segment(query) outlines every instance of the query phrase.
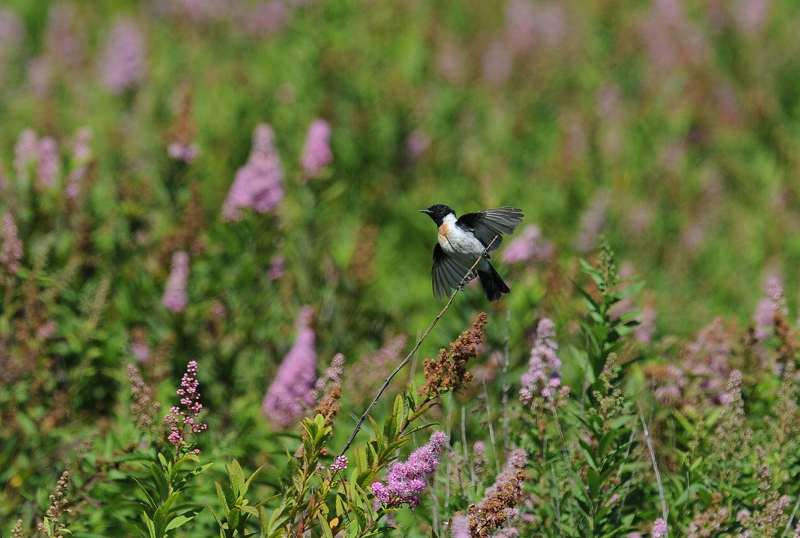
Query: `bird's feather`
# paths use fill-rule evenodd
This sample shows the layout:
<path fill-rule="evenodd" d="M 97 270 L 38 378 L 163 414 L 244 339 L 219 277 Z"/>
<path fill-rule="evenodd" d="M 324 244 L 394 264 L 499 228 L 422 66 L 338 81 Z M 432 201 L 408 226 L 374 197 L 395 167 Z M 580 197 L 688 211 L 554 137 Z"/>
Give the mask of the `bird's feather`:
<path fill-rule="evenodd" d="M 462 227 L 472 231 L 485 247 L 497 236 L 497 238 L 488 250 L 494 250 L 499 247 L 503 233 L 511 233 L 518 224 L 522 221 L 523 213 L 520 209 L 509 207 L 502 207 L 463 215 L 457 220 L 457 224 Z"/>
<path fill-rule="evenodd" d="M 457 288 L 463 278 L 471 268 L 456 258 L 447 255 L 438 243 L 434 247 L 433 254 L 433 263 L 432 272 L 433 292 L 436 297 L 442 297 L 446 296 L 453 290 Z M 467 280 L 470 280 L 476 276 L 471 274 Z"/>

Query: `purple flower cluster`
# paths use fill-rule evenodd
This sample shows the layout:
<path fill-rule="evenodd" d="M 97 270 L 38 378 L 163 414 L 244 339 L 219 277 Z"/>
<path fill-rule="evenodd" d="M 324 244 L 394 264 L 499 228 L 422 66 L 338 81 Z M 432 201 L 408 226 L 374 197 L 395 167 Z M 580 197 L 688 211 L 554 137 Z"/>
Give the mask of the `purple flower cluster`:
<path fill-rule="evenodd" d="M 772 274 L 767 277 L 764 285 L 765 297 L 760 300 L 756 308 L 753 319 L 754 323 L 754 338 L 760 342 L 772 335 L 775 321 L 775 316 L 780 313 L 784 293 L 781 279 L 777 274 Z"/>
<path fill-rule="evenodd" d="M 771 5 L 771 0 L 738 0 L 732 3 L 734 11 L 733 16 L 735 22 L 739 30 L 746 34 L 757 34 L 763 27 L 768 18 Z"/>
<path fill-rule="evenodd" d="M 164 294 L 162 298 L 162 304 L 169 310 L 174 313 L 179 313 L 184 311 L 188 303 L 187 289 L 187 285 L 189 273 L 189 255 L 183 251 L 179 251 L 173 254 L 171 271 L 168 278 Z"/>
<path fill-rule="evenodd" d="M 517 238 L 508 245 L 503 252 L 502 259 L 504 263 L 542 262 L 549 259 L 553 256 L 554 250 L 552 243 L 543 238 L 540 229 L 535 225 L 528 225 Z"/>
<path fill-rule="evenodd" d="M 284 2 L 280 0 L 269 0 L 260 2 L 244 15 L 244 22 L 243 26 L 251 33 L 260 36 L 265 36 L 273 34 L 281 30 L 287 21 L 289 13 L 287 8 Z"/>
<path fill-rule="evenodd" d="M 2 224 L 2 228 L 0 228 L 0 237 L 2 240 L 0 247 L 0 266 L 4 267 L 9 273 L 16 273 L 20 268 L 19 262 L 23 254 L 23 246 L 21 241 L 18 236 L 18 230 L 14 219 L 11 213 L 7 212 L 3 215 Z"/>
<path fill-rule="evenodd" d="M 230 0 L 169 0 L 165 2 L 158 2 L 159 7 L 163 9 L 166 13 L 174 16 L 182 20 L 187 20 L 194 23 L 206 23 L 220 19 L 231 9 Z"/>
<path fill-rule="evenodd" d="M 417 128 L 410 133 L 406 141 L 406 148 L 410 158 L 415 161 L 422 157 L 422 156 L 430 146 L 431 142 L 430 137 L 421 129 Z"/>
<path fill-rule="evenodd" d="M 225 220 L 232 221 L 240 220 L 242 216 L 242 209 L 250 208 L 259 213 L 266 213 L 275 209 L 283 197 L 283 171 L 281 161 L 274 144 L 274 136 L 272 128 L 266 124 L 261 124 L 256 127 L 253 137 L 253 146 L 247 163 L 238 170 L 235 178 L 224 203 L 222 212 Z"/>
<path fill-rule="evenodd" d="M 525 469 L 528 460 L 527 455 L 524 449 L 518 448 L 511 451 L 508 456 L 507 460 L 502 471 L 497 476 L 494 484 L 485 490 L 484 498 L 489 498 L 495 496 L 505 483 L 517 480 L 518 471 Z"/>
<path fill-rule="evenodd" d="M 269 280 L 274 281 L 279 280 L 283 276 L 285 269 L 285 258 L 281 255 L 275 255 L 270 261 L 270 265 L 267 274 Z"/>
<path fill-rule="evenodd" d="M 469 521 L 467 517 L 461 514 L 458 514 L 453 517 L 451 527 L 451 538 L 471 538 L 469 526 Z"/>
<path fill-rule="evenodd" d="M 0 60 L 6 60 L 8 55 L 18 47 L 23 41 L 25 32 L 23 24 L 18 15 L 13 10 L 6 8 L 0 8 Z"/>
<path fill-rule="evenodd" d="M 77 199 L 81 193 L 82 187 L 88 173 L 88 168 L 92 157 L 91 146 L 93 135 L 92 129 L 85 127 L 81 127 L 77 132 L 72 142 L 72 169 L 67 180 L 66 193 L 67 198 L 73 200 Z"/>
<path fill-rule="evenodd" d="M 60 68 L 70 68 L 80 66 L 85 57 L 85 43 L 81 32 L 84 22 L 75 6 L 68 2 L 57 2 L 52 4 L 48 14 L 48 23 L 45 32 L 45 54 Z"/>
<path fill-rule="evenodd" d="M 639 325 L 634 330 L 634 336 L 638 342 L 645 344 L 649 344 L 652 340 L 655 329 L 655 325 L 657 314 L 656 309 L 650 305 L 646 305 L 641 310 L 639 320 Z"/>
<path fill-rule="evenodd" d="M 447 435 L 442 432 L 434 432 L 428 443 L 413 452 L 406 462 L 395 462 L 389 471 L 386 484 L 379 482 L 374 482 L 371 487 L 373 493 L 380 502 L 389 507 L 396 507 L 406 504 L 412 507 L 419 505 L 420 497 L 427 486 L 428 481 L 435 471 L 439 463 L 439 458 L 448 442 Z"/>
<path fill-rule="evenodd" d="M 332 161 L 333 157 L 330 147 L 331 128 L 325 120 L 319 119 L 314 120 L 309 128 L 303 151 L 301 162 L 304 171 L 307 178 L 312 179 L 318 177 L 324 167 L 328 166 Z"/>
<path fill-rule="evenodd" d="M 293 346 L 282 362 L 273 381 L 264 398 L 262 406 L 264 415 L 276 426 L 286 428 L 294 424 L 302 417 L 306 410 L 315 404 L 316 361 L 315 334 L 312 326 L 313 310 L 309 307 L 303 307 L 296 322 L 297 336 Z"/>
<path fill-rule="evenodd" d="M 197 378 L 197 362 L 192 359 L 188 364 L 176 393 L 180 398 L 178 406 L 172 406 L 169 413 L 164 419 L 169 429 L 167 440 L 178 449 L 187 445 L 186 435 L 191 434 L 198 434 L 207 430 L 207 424 L 200 422 L 198 418 L 204 406 L 200 401 L 199 382 Z M 196 449 L 194 453 L 200 453 Z"/>
<path fill-rule="evenodd" d="M 27 181 L 31 167 L 37 163 L 39 158 L 39 140 L 38 136 L 34 130 L 27 128 L 21 132 L 14 149 L 14 166 L 15 172 L 19 181 Z"/>
<path fill-rule="evenodd" d="M 135 86 L 145 78 L 146 60 L 145 39 L 136 23 L 132 19 L 122 18 L 115 22 L 108 37 L 104 54 L 101 65 L 101 76 L 103 85 L 113 93 L 118 94 Z"/>
<path fill-rule="evenodd" d="M 196 144 L 180 142 L 177 141 L 169 143 L 167 151 L 169 156 L 173 159 L 187 163 L 192 162 L 197 156 L 199 152 Z"/>
<path fill-rule="evenodd" d="M 47 190 L 51 189 L 55 186 L 60 174 L 60 157 L 57 141 L 52 137 L 47 136 L 40 139 L 38 145 L 38 166 L 37 185 L 40 190 Z"/>
<path fill-rule="evenodd" d="M 332 385 L 336 384 L 340 385 L 343 377 L 345 359 L 343 354 L 337 353 L 332 359 L 330 365 L 325 371 L 323 375 L 316 380 L 313 393 L 314 400 L 317 401 Z"/>
<path fill-rule="evenodd" d="M 537 331 L 529 362 L 528 370 L 521 378 L 520 400 L 526 405 L 531 403 L 536 396 L 540 396 L 548 401 L 553 401 L 561 384 L 560 372 L 561 362 L 557 355 L 558 345 L 555 340 L 555 326 L 552 320 L 543 317 L 537 326 Z"/>
<path fill-rule="evenodd" d="M 651 530 L 651 534 L 652 538 L 665 538 L 668 533 L 668 527 L 666 522 L 663 518 L 658 518 L 653 524 Z"/>
<path fill-rule="evenodd" d="M 333 473 L 337 473 L 346 470 L 348 464 L 348 460 L 347 456 L 343 455 L 338 455 L 334 460 L 330 467 L 330 471 Z"/>

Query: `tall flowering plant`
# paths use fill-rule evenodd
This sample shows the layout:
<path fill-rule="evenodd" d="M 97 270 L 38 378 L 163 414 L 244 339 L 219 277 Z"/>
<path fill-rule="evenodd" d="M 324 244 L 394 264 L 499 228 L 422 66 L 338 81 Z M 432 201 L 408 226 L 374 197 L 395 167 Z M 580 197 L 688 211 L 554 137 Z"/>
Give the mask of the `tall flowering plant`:
<path fill-rule="evenodd" d="M 157 443 L 148 461 L 143 464 L 145 472 L 136 479 L 139 509 L 138 519 L 132 522 L 142 538 L 163 538 L 174 535 L 174 530 L 192 521 L 203 507 L 186 501 L 188 491 L 193 485 L 194 479 L 212 464 L 201 465 L 199 459 L 200 451 L 196 445 L 198 436 L 207 430 L 207 425 L 198 418 L 203 408 L 198 377 L 198 363 L 192 359 L 189 363 L 177 389 L 178 405 L 173 405 L 164 420 L 167 427 L 166 444 L 173 450 L 165 449 L 164 443 Z"/>

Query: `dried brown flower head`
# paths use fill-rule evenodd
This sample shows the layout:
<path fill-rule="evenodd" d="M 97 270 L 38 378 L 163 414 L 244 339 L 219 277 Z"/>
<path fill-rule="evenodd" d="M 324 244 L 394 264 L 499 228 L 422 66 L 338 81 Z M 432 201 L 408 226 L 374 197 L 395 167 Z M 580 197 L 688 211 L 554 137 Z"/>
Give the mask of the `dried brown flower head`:
<path fill-rule="evenodd" d="M 342 381 L 344 362 L 344 356 L 340 353 L 335 355 L 331 362 L 330 366 L 323 377 L 318 380 L 315 390 L 318 396 L 315 414 L 322 414 L 328 423 L 332 423 L 339 409 L 339 403 L 342 393 Z"/>
<path fill-rule="evenodd" d="M 471 382 L 472 376 L 466 369 L 466 362 L 478 354 L 483 343 L 484 337 L 484 330 L 487 320 L 487 313 L 480 312 L 475 318 L 469 328 L 465 331 L 445 349 L 441 349 L 436 359 L 427 358 L 424 363 L 425 384 L 422 389 L 422 393 L 428 397 L 433 397 L 439 394 L 450 391 L 456 391 Z"/>
<path fill-rule="evenodd" d="M 137 428 L 143 431 L 149 431 L 154 422 L 155 418 L 158 414 L 160 406 L 158 402 L 154 400 L 151 387 L 145 382 L 136 366 L 132 364 L 128 364 L 127 369 L 128 376 L 131 387 L 131 413 L 135 419 Z"/>
<path fill-rule="evenodd" d="M 71 483 L 69 471 L 65 470 L 61 475 L 52 494 L 49 497 L 50 504 L 42 521 L 38 523 L 37 527 L 40 532 L 49 534 L 47 536 L 62 536 L 67 530 L 65 525 L 61 520 L 61 516 L 70 512 L 67 506 L 69 501 L 67 494 Z"/>
<path fill-rule="evenodd" d="M 495 530 L 501 527 L 518 512 L 515 507 L 523 500 L 523 492 L 522 485 L 526 477 L 525 468 L 527 461 L 527 456 L 523 449 L 516 449 L 510 454 L 504 470 L 499 474 L 493 486 L 487 489 L 484 499 L 468 508 L 468 517 L 471 536 L 481 538 L 491 536 Z"/>

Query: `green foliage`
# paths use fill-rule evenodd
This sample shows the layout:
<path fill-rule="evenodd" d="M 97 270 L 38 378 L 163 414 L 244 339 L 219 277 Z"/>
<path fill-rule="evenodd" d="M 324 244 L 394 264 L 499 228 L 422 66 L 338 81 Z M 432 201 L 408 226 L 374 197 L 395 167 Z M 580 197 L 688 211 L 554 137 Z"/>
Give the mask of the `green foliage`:
<path fill-rule="evenodd" d="M 516 447 L 529 455 L 518 516 L 504 523 L 524 536 L 566 537 L 647 535 L 665 512 L 670 536 L 791 536 L 800 516 L 800 392 L 798 326 L 800 91 L 797 2 L 612 1 L 366 1 L 6 0 L 0 7 L 0 475 L 0 536 L 271 537 L 450 536 L 453 517 L 481 503 Z M 507 204 L 523 209 L 526 221 L 491 256 L 513 292 L 490 306 L 477 288 L 467 287 L 377 404 L 349 450 L 346 470 L 329 470 L 370 398 L 399 357 L 369 358 L 398 334 L 412 341 L 443 306 L 431 297 L 430 252 L 437 232 L 415 209 L 445 202 L 461 213 Z M 263 416 L 263 397 L 295 340 L 294 320 L 304 306 L 312 307 L 318 374 L 336 352 L 347 357 L 338 416 L 325 418 L 310 405 L 295 426 L 279 429 Z M 253 129 L 264 122 L 272 127 L 282 171 L 282 201 L 268 214 L 248 210 L 234 223 L 221 217 L 226 194 L 251 153 Z M 436 428 L 447 433 L 451 444 L 417 507 L 377 507 L 371 487 Z M 476 310 L 489 312 L 489 329 L 464 390 L 432 399 L 420 395 L 425 360 L 462 331 Z M 187 360 L 199 361 L 206 434 L 175 451 L 163 424 Z M 542 318 L 553 320 L 561 371 L 545 373 L 559 394 L 523 404 L 518 395 L 530 362 L 531 336 Z M 106 63 L 122 68 L 137 62 L 106 61 L 109 36 L 120 17 L 135 23 L 144 46 L 142 76 L 118 94 L 104 83 Z M 312 178 L 302 165 L 307 127 L 318 117 L 330 123 L 332 162 Z M 187 307 L 176 314 L 162 303 L 175 251 L 188 252 Z M 25 129 L 54 141 L 53 185 L 47 186 L 48 164 L 23 156 Z M 128 363 L 137 363 L 147 395 L 135 394 L 125 373 Z M 174 141 L 198 148 L 188 163 L 169 156 Z M 508 258 L 514 240 L 535 238 L 525 259 Z M 18 261 L 4 221 L 12 216 L 21 246 Z M 94 133 L 86 154 L 74 146 L 83 126 Z M 785 293 L 761 288 L 777 274 Z M 642 438 L 647 421 L 653 454 Z"/>
<path fill-rule="evenodd" d="M 202 507 L 192 501 L 188 491 L 197 476 L 213 464 L 199 465 L 199 458 L 193 454 L 178 455 L 169 460 L 162 452 L 155 452 L 152 460 L 143 464 L 142 475 L 132 477 L 138 487 L 136 493 L 139 515 L 134 524 L 139 536 L 146 538 L 164 538 L 175 535 L 174 531 L 193 520 Z"/>

